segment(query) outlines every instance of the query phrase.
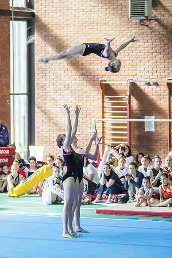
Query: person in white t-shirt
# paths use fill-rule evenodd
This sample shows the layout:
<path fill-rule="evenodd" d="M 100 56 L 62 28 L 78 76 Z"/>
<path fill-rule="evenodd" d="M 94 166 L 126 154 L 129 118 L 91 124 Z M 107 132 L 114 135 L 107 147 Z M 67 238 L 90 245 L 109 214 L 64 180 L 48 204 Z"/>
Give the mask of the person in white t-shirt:
<path fill-rule="evenodd" d="M 144 177 L 149 176 L 149 169 L 150 171 L 149 166 L 149 157 L 148 156 L 144 156 L 141 160 L 141 164 L 142 164 L 138 169 L 138 171 L 142 173 L 144 176 Z"/>
<path fill-rule="evenodd" d="M 99 177 L 96 169 L 93 165 L 89 163 L 89 161 L 85 156 L 84 158 L 84 166 L 83 171 L 84 187 L 84 195 L 86 195 L 86 194 L 91 192 L 92 190 L 92 194 L 94 190 L 98 189 L 99 185 Z"/>
<path fill-rule="evenodd" d="M 126 162 L 125 166 L 128 167 L 129 167 L 129 164 L 134 161 L 134 157 L 132 156 L 130 147 L 127 145 L 122 144 L 118 145 L 116 148 L 112 148 L 112 153 L 119 161 L 119 159 L 121 156 L 121 154 L 123 154 L 126 160 Z"/>
<path fill-rule="evenodd" d="M 125 166 L 126 162 L 125 157 L 120 157 L 118 163 L 118 165 L 115 169 L 115 171 L 118 176 L 123 184 L 125 184 L 126 179 L 125 178 L 126 173 L 128 172 L 128 168 Z"/>

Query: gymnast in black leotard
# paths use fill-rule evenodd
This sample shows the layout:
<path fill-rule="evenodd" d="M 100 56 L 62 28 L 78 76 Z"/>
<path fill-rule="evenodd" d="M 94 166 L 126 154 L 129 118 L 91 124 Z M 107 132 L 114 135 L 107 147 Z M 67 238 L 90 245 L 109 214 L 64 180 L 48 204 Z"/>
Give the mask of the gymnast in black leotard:
<path fill-rule="evenodd" d="M 67 131 L 66 135 L 64 134 L 59 134 L 56 139 L 57 144 L 59 147 L 63 147 L 63 156 L 65 160 L 67 168 L 67 171 L 63 178 L 64 198 L 63 218 L 63 237 L 74 238 L 76 237 L 69 233 L 74 231 L 73 230 L 72 223 L 73 215 L 72 210 L 75 194 L 76 187 L 77 169 L 76 171 L 77 162 L 75 157 L 75 153 L 71 147 L 71 143 L 72 143 L 76 133 L 78 124 L 78 118 L 80 111 L 80 109 L 78 105 L 76 106 L 75 115 L 75 121 L 73 127 L 71 126 L 70 113 L 70 109 L 65 103 L 64 107 L 67 115 Z"/>
<path fill-rule="evenodd" d="M 75 223 L 75 232 L 89 233 L 87 231 L 81 227 L 80 222 L 80 208 L 82 201 L 83 192 L 84 188 L 83 176 L 84 158 L 85 155 L 88 158 L 96 161 L 97 160 L 98 150 L 98 145 L 101 139 L 101 137 L 98 139 L 96 141 L 95 151 L 93 155 L 90 153 L 89 152 L 92 143 L 96 138 L 97 134 L 94 133 L 91 137 L 86 149 L 87 150 L 84 150 L 78 147 L 77 144 L 77 138 L 75 137 L 73 141 L 72 146 L 75 151 L 75 152 L 79 152 L 76 154 L 77 158 L 77 171 L 76 190 L 75 194 L 76 193 L 74 201 L 73 210 L 74 217 Z"/>
<path fill-rule="evenodd" d="M 133 38 L 132 38 L 128 41 L 122 44 L 114 51 L 110 46 L 110 43 L 115 39 L 105 39 L 107 40 L 106 45 L 97 43 L 84 43 L 73 47 L 69 49 L 65 50 L 58 54 L 54 56 L 41 58 L 42 59 L 38 59 L 38 62 L 42 62 L 46 63 L 50 61 L 51 60 L 59 60 L 65 58 L 69 56 L 78 55 L 86 56 L 91 54 L 95 54 L 110 61 L 108 65 L 105 69 L 105 71 L 109 71 L 113 73 L 116 73 L 120 70 L 121 64 L 120 60 L 116 58 L 119 52 L 126 47 L 129 43 L 137 41 Z"/>
<path fill-rule="evenodd" d="M 59 134 L 56 139 L 57 145 L 63 149 L 63 156 L 67 167 L 67 171 L 65 175 L 63 177 L 64 199 L 63 220 L 63 237 L 74 238 L 80 235 L 75 232 L 74 231 L 72 225 L 73 214 L 75 209 L 73 208 L 74 206 L 74 200 L 77 200 L 79 180 L 77 178 L 78 176 L 81 180 L 81 173 L 80 175 L 82 164 L 82 160 L 80 164 L 80 158 L 79 154 L 88 154 L 91 147 L 92 142 L 96 137 L 97 135 L 95 134 L 91 137 L 88 145 L 85 150 L 80 148 L 76 148 L 75 144 L 74 143 L 75 151 L 71 146 L 75 138 L 75 135 L 77 131 L 78 122 L 78 118 L 80 111 L 80 107 L 76 106 L 75 114 L 75 118 L 73 126 L 71 126 L 70 113 L 70 109 L 65 103 L 64 107 L 67 115 L 67 131 L 66 135 L 64 134 Z M 75 201 L 75 207 L 77 206 L 77 202 Z M 77 231 L 81 231 L 79 227 Z M 78 154 L 75 153 L 77 152 Z"/>

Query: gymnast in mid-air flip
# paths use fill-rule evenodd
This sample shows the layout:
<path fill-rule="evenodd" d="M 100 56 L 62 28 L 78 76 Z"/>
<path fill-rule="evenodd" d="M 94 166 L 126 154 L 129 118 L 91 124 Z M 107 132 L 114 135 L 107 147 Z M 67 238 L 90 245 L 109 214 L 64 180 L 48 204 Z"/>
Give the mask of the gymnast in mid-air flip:
<path fill-rule="evenodd" d="M 50 57 L 46 57 L 39 59 L 38 58 L 38 62 L 42 62 L 46 63 L 50 61 L 51 60 L 58 60 L 63 59 L 69 56 L 78 55 L 86 56 L 90 54 L 95 54 L 110 61 L 107 67 L 105 67 L 105 71 L 109 71 L 113 73 L 115 73 L 119 72 L 121 66 L 121 62 L 117 57 L 119 52 L 126 47 L 129 43 L 137 41 L 133 38 L 122 44 L 114 51 L 110 46 L 110 43 L 115 39 L 106 39 L 106 45 L 97 43 L 84 43 L 73 47 L 63 51 L 56 55 Z"/>

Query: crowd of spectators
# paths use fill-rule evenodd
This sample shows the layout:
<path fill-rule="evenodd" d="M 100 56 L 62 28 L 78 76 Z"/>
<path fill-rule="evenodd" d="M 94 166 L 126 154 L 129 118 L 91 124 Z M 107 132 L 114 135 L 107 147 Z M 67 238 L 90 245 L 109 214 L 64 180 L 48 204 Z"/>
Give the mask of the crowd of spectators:
<path fill-rule="evenodd" d="M 84 157 L 83 179 L 84 183 L 84 187 L 83 200 L 89 195 L 96 197 L 93 203 L 100 203 L 102 195 L 106 196 L 106 203 L 110 203 L 114 201 L 113 196 L 118 194 L 125 193 L 128 197 L 128 203 L 135 202 L 135 206 L 139 207 L 144 205 L 151 206 L 170 206 L 172 202 L 172 152 L 167 155 L 163 166 L 161 159 L 157 154 L 152 161 L 149 155 L 145 155 L 139 151 L 134 159 L 129 146 L 121 144 L 115 148 L 111 148 L 108 144 L 106 148 L 100 164 L 96 164 Z M 9 191 L 10 189 L 15 187 L 27 178 L 32 177 L 42 165 L 50 165 L 52 169 L 52 175 L 48 178 L 43 180 L 34 186 L 27 194 L 37 194 L 41 196 L 44 204 L 52 204 L 62 202 L 64 193 L 63 190 L 62 178 L 66 172 L 66 167 L 62 157 L 58 156 L 54 158 L 53 156 L 48 156 L 46 162 L 37 162 L 35 156 L 29 156 L 27 161 L 23 160 L 18 153 L 16 153 L 11 169 L 4 163 L 0 177 L 0 192 Z M 159 201 L 157 198 L 159 195 Z"/>

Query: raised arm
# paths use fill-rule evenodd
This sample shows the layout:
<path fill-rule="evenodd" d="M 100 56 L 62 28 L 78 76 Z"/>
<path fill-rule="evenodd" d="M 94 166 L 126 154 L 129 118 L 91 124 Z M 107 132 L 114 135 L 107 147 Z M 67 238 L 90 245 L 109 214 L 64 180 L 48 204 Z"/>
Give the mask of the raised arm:
<path fill-rule="evenodd" d="M 70 107 L 67 106 L 67 104 L 64 104 L 64 108 L 66 112 L 67 118 L 67 126 L 66 137 L 63 145 L 65 150 L 69 152 L 70 151 L 71 135 L 72 129 L 70 117 Z"/>
<path fill-rule="evenodd" d="M 138 40 L 133 39 L 135 38 L 135 36 L 128 41 L 120 45 L 115 51 L 116 55 L 118 55 L 118 53 L 126 47 L 129 43 L 137 41 Z"/>
<path fill-rule="evenodd" d="M 77 105 L 76 104 L 75 116 L 74 123 L 72 127 L 71 137 L 70 144 L 72 144 L 77 131 L 78 123 L 78 119 L 81 108 Z"/>
<path fill-rule="evenodd" d="M 106 41 L 106 45 L 105 48 L 103 52 L 104 57 L 108 57 L 107 58 L 109 57 L 110 43 L 116 38 L 110 39 L 106 39 L 105 37 Z"/>
<path fill-rule="evenodd" d="M 97 139 L 96 142 L 95 150 L 94 154 L 89 153 L 87 154 L 86 155 L 87 158 L 92 160 L 97 161 L 98 151 L 98 146 L 102 138 L 103 137 L 101 137 Z"/>

